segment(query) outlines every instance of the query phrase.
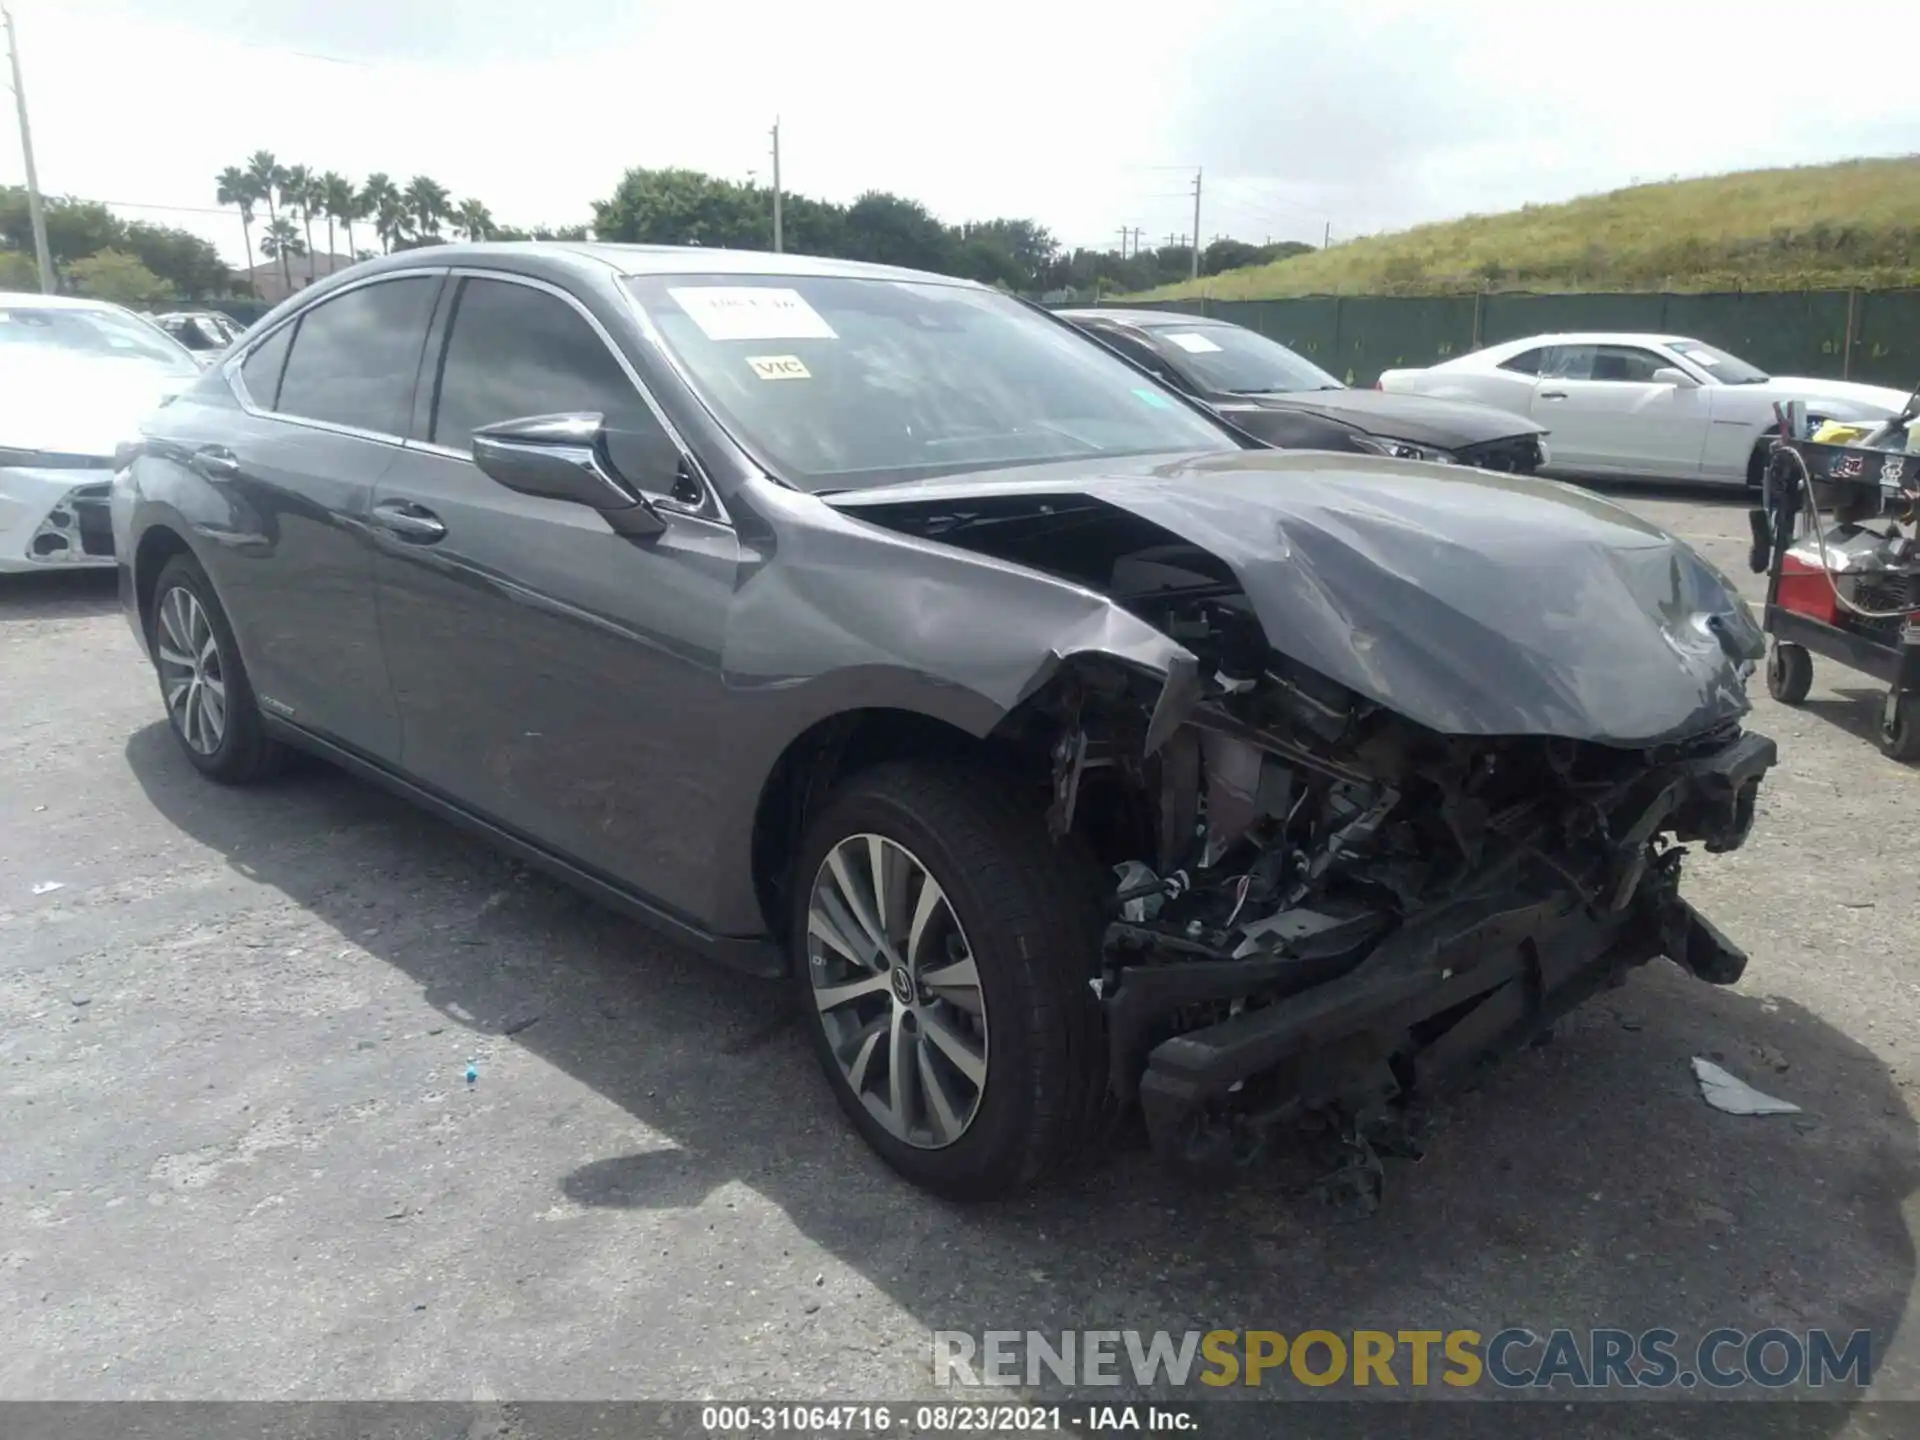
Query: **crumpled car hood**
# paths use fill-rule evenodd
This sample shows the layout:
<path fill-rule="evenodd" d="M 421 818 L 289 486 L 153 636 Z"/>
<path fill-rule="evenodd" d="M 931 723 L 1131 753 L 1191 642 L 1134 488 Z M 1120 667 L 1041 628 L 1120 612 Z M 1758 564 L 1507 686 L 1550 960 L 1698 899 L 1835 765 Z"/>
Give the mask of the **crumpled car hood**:
<path fill-rule="evenodd" d="M 1232 570 L 1276 651 L 1441 734 L 1550 735 L 1634 748 L 1685 738 L 1747 713 L 1746 666 L 1765 652 L 1762 631 L 1729 580 L 1680 539 L 1597 496 L 1555 482 L 1370 457 L 1268 451 L 1104 464 L 1096 474 L 1072 463 L 914 482 L 832 495 L 828 504 L 895 529 L 911 515 L 965 516 L 971 505 L 1000 516 L 1081 497 L 1127 512 L 1213 554 Z M 967 528 L 953 524 L 936 542 L 968 548 Z"/>
<path fill-rule="evenodd" d="M 1303 410 L 1341 420 L 1383 437 L 1450 449 L 1516 436 L 1545 434 L 1546 426 L 1491 406 L 1363 389 L 1342 389 L 1247 397 L 1236 397 L 1264 407 Z"/>

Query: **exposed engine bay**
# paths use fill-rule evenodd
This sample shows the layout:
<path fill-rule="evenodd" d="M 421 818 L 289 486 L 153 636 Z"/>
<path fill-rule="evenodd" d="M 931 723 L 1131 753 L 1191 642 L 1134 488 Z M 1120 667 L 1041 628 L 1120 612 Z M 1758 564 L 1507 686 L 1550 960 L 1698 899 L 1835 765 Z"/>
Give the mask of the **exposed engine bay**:
<path fill-rule="evenodd" d="M 1663 955 L 1711 984 L 1737 981 L 1746 957 L 1677 893 L 1686 845 L 1728 851 L 1744 843 L 1775 745 L 1726 718 L 1692 735 L 1636 749 L 1548 735 L 1446 736 L 1288 658 L 1270 640 L 1231 567 L 1204 548 L 1106 510 L 1057 505 L 1017 514 L 945 505 L 878 516 L 891 525 L 1057 574 L 1098 590 L 1197 657 L 1196 671 L 1159 678 L 1117 663 L 1064 666 L 1022 715 L 1027 752 L 1047 755 L 1050 829 L 1061 842 L 1085 844 L 1113 878 L 1095 991 L 1105 1009 L 1112 1090 L 1141 1104 L 1155 1148 L 1174 1161 L 1206 1167 L 1252 1163 L 1280 1131 L 1305 1132 L 1331 1145 L 1330 1194 L 1366 1209 L 1378 1199 L 1381 1154 L 1407 1151 L 1418 1104 L 1536 1035 L 1555 1018 L 1639 964 Z"/>

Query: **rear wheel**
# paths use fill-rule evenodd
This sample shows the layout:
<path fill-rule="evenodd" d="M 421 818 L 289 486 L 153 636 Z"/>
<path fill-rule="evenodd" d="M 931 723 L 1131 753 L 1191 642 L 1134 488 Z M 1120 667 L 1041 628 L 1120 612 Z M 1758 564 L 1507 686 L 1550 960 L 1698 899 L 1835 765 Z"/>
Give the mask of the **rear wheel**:
<path fill-rule="evenodd" d="M 1910 763 L 1920 759 L 1920 692 L 1889 691 L 1879 737 L 1882 752 L 1895 760 Z"/>
<path fill-rule="evenodd" d="M 171 729 L 190 762 L 204 774 L 221 783 L 244 784 L 267 778 L 285 765 L 286 749 L 266 734 L 230 624 L 202 567 L 188 555 L 177 555 L 165 564 L 155 584 L 149 643 Z"/>
<path fill-rule="evenodd" d="M 1088 984 L 1095 971 L 1100 918 L 1087 871 L 1047 838 L 1041 818 L 985 775 L 939 765 L 903 762 L 857 774 L 830 798 L 809 830 L 796 871 L 793 949 L 799 998 L 818 1057 L 842 1108 L 871 1147 L 905 1178 L 948 1199 L 985 1200 L 1013 1194 L 1075 1157 L 1107 1127 L 1103 1026 Z"/>
<path fill-rule="evenodd" d="M 1775 640 L 1768 656 L 1766 675 L 1768 692 L 1777 702 L 1796 707 L 1807 698 L 1813 678 L 1812 657 L 1805 647 L 1795 643 Z"/>

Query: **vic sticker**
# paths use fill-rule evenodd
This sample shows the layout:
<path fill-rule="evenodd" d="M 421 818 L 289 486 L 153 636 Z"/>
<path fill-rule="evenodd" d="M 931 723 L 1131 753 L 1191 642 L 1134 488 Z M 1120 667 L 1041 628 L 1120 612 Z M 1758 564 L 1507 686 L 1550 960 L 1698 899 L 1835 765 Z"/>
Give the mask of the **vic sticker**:
<path fill-rule="evenodd" d="M 702 286 L 670 288 L 673 299 L 711 341 L 743 340 L 838 339 L 824 318 L 794 289 L 752 286 Z"/>
<path fill-rule="evenodd" d="M 796 356 L 762 356 L 758 357 L 748 357 L 747 362 L 757 377 L 763 380 L 810 379 L 810 373 L 802 361 Z"/>

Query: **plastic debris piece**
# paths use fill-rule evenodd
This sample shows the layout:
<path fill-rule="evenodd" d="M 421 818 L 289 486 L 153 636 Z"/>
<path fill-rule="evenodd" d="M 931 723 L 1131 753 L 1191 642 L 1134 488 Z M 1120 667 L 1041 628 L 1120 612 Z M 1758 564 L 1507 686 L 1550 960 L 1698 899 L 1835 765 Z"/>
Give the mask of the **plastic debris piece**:
<path fill-rule="evenodd" d="M 466 1083 L 471 1084 L 477 1082 L 478 1076 L 478 1069 L 475 1063 L 470 1061 L 467 1066 L 465 1072 L 465 1077 Z"/>
<path fill-rule="evenodd" d="M 1719 1066 L 1703 1058 L 1695 1057 L 1692 1061 L 1693 1070 L 1700 1084 L 1703 1096 L 1710 1106 L 1729 1114 L 1756 1116 L 1763 1115 L 1800 1113 L 1800 1107 L 1790 1102 L 1766 1095 L 1754 1089 Z"/>
<path fill-rule="evenodd" d="M 43 881 L 32 885 L 31 893 L 36 896 L 48 894 L 65 888 L 64 882 L 52 881 Z"/>

